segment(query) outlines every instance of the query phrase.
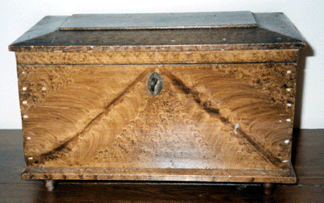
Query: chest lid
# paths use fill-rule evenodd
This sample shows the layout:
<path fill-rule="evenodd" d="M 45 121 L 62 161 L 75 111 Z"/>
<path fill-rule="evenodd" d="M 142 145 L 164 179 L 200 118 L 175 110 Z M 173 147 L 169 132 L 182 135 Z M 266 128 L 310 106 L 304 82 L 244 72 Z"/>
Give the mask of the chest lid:
<path fill-rule="evenodd" d="M 126 30 L 133 29 L 131 30 L 146 29 L 188 29 L 211 28 L 229 28 L 234 27 L 238 28 L 253 27 L 257 27 L 257 23 L 254 18 L 252 13 L 247 11 L 242 11 L 240 12 L 216 12 L 194 13 L 162 13 L 152 14 L 148 13 L 144 14 L 74 14 L 60 26 L 60 30 Z"/>
<path fill-rule="evenodd" d="M 307 45 L 304 39 L 295 27 L 283 13 L 253 13 L 246 11 L 239 12 L 217 12 L 195 13 L 169 13 L 147 14 L 78 14 L 70 16 L 47 16 L 9 46 L 9 50 L 17 52 L 24 52 L 28 51 L 39 52 L 63 52 L 67 51 L 76 52 L 136 51 L 204 51 L 266 49 L 298 49 Z"/>

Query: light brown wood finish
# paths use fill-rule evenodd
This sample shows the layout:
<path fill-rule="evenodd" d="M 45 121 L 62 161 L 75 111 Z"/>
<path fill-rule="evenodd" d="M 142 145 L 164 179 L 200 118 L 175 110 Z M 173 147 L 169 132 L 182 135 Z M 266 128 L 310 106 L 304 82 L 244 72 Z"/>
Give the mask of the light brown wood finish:
<path fill-rule="evenodd" d="M 58 186 L 53 192 L 49 193 L 44 186 L 41 181 L 29 180 L 21 180 L 20 173 L 24 168 L 25 164 L 23 160 L 23 142 L 21 130 L 0 130 L 0 166 L 1 170 L 0 177 L 0 201 L 5 203 L 12 202 L 104 202 L 159 202 L 163 203 L 168 202 L 263 202 L 299 202 L 303 203 L 308 202 L 323 202 L 324 198 L 324 162 L 323 158 L 324 150 L 323 129 L 303 129 L 305 130 L 294 129 L 293 144 L 295 150 L 293 153 L 294 166 L 298 179 L 298 185 L 278 185 L 270 196 L 263 195 L 261 184 L 230 184 L 179 182 L 166 182 L 132 181 L 128 182 L 122 181 L 58 181 Z M 66 174 L 67 179 L 71 173 L 71 169 L 64 172 L 62 168 L 62 172 Z M 74 174 L 80 174 L 77 170 Z M 46 174 L 42 174 L 44 178 Z"/>
<path fill-rule="evenodd" d="M 93 64 L 148 64 L 157 63 L 161 64 L 172 63 L 242 63 L 271 62 L 296 62 L 298 57 L 298 49 L 286 49 L 284 50 L 248 50 L 226 51 L 188 51 L 166 52 L 165 51 L 149 52 L 145 51 L 141 52 L 124 51 L 118 52 L 96 52 L 88 51 L 88 53 L 68 52 L 28 52 L 16 53 L 17 64 Z"/>
<path fill-rule="evenodd" d="M 63 168 L 55 167 L 57 168 L 26 167 L 22 174 L 22 179 L 35 179 L 33 180 L 42 179 L 65 180 L 108 180 L 119 181 L 123 180 L 134 181 L 182 181 L 186 182 L 190 181 L 199 182 L 227 182 L 260 183 L 280 183 L 291 184 L 296 182 L 296 176 L 293 170 L 288 172 L 248 170 L 226 170 L 222 169 L 218 170 L 190 169 L 118 169 L 89 167 L 85 168 Z"/>
<path fill-rule="evenodd" d="M 27 167 L 21 177 L 28 179 L 57 179 L 187 181 L 289 183 L 297 182 L 291 164 L 292 132 L 295 104 L 296 69 L 299 49 L 306 47 L 306 42 L 286 16 L 282 13 L 252 14 L 258 27 L 246 28 L 139 30 L 64 31 L 59 28 L 69 17 L 59 16 L 49 16 L 44 18 L 24 35 L 10 45 L 9 49 L 16 52 L 24 139 L 25 159 Z M 158 92 L 154 86 L 157 80 L 150 78 L 153 74 L 159 80 Z"/>
<path fill-rule="evenodd" d="M 216 175 L 196 176 L 187 180 L 223 181 L 248 182 L 256 179 L 261 182 L 295 182 L 294 176 L 290 176 L 290 156 L 292 124 L 294 101 L 295 65 L 275 64 L 235 64 L 230 65 L 83 65 L 79 66 L 59 65 L 43 66 L 45 65 L 18 65 L 20 96 L 21 100 L 25 151 L 27 166 L 48 167 L 81 167 L 120 168 L 119 173 L 103 176 L 109 179 L 118 179 L 125 169 L 136 168 L 141 169 L 156 169 L 157 174 L 159 169 L 206 169 L 265 170 L 282 171 L 287 178 L 272 178 L 268 175 L 259 179 L 248 173 L 245 177 L 229 178 L 227 174 Z M 164 88 L 158 96 L 151 95 L 146 86 L 146 82 L 151 72 L 158 72 L 164 80 Z M 46 178 L 35 174 L 32 169 L 24 178 Z M 150 174 L 135 178 L 144 179 L 153 176 L 154 171 Z M 158 174 L 153 180 L 166 179 Z M 125 174 L 124 179 L 131 178 Z M 184 179 L 179 175 L 178 181 Z M 50 174 L 51 178 L 59 178 Z"/>

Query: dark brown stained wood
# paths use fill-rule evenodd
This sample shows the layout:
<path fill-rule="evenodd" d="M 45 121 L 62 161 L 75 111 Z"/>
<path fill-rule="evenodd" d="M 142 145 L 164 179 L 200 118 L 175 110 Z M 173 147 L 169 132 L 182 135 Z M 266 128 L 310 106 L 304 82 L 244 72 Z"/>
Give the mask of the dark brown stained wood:
<path fill-rule="evenodd" d="M 263 183 L 264 193 L 265 195 L 269 195 L 272 194 L 274 188 L 274 184 L 272 183 Z"/>
<path fill-rule="evenodd" d="M 261 25 L 257 28 L 240 28 L 206 29 L 166 30 L 134 30 L 122 31 L 118 30 L 102 31 L 60 31 L 59 26 L 68 18 L 64 17 L 46 17 L 38 24 L 33 27 L 27 36 L 23 36 L 15 42 L 9 46 L 9 50 L 17 52 L 67 52 L 80 52 L 97 51 L 101 52 L 114 51 L 191 51 L 210 51 L 233 50 L 268 49 L 298 49 L 306 46 L 306 42 L 300 35 L 296 29 L 283 13 L 264 14 L 254 13 L 257 23 Z M 43 29 L 48 31 L 44 35 L 36 30 Z M 52 30 L 55 26 L 55 31 Z"/>
<path fill-rule="evenodd" d="M 162 203 L 194 203 L 199 202 L 222 203 L 226 202 L 245 203 L 273 202 L 288 203 L 323 202 L 324 198 L 324 188 L 312 186 L 277 186 L 272 195 L 262 195 L 262 187 L 255 185 L 250 185 L 241 187 L 230 185 L 190 185 L 168 184 L 135 184 L 129 183 L 125 184 L 121 183 L 117 184 L 106 184 L 72 183 L 68 182 L 60 184 L 53 192 L 47 192 L 44 186 L 33 181 L 28 184 L 20 184 L 0 185 L 0 192 L 1 198 L 0 202 L 32 202 L 51 202 L 55 203 L 68 202 L 129 202 Z"/>
<path fill-rule="evenodd" d="M 165 29 L 186 29 L 219 28 L 250 28 L 257 27 L 257 24 L 252 13 L 248 11 L 238 11 L 236 12 L 219 12 L 173 13 L 156 13 L 126 14 L 74 14 L 60 26 L 60 30 L 120 30 Z"/>
<path fill-rule="evenodd" d="M 0 184 L 5 184 L 5 185 L 9 183 L 14 184 L 21 181 L 21 173 L 24 169 L 25 165 L 24 157 L 23 142 L 23 138 L 21 130 L 0 130 Z M 1 188 L 0 191 L 1 193 Z"/>
<path fill-rule="evenodd" d="M 81 64 L 156 64 L 179 63 L 236 63 L 279 62 L 296 62 L 298 57 L 298 49 L 289 49 L 287 50 L 262 50 L 228 51 L 219 51 L 211 52 L 213 51 L 190 52 L 185 51 L 183 52 L 109 52 L 103 53 L 99 52 L 89 53 L 51 53 L 43 52 L 35 53 L 31 52 L 25 53 L 16 53 L 17 64 L 72 64 L 80 65 Z"/>
<path fill-rule="evenodd" d="M 292 160 L 295 168 L 298 175 L 298 183 L 302 185 L 324 185 L 324 158 L 323 160 L 324 154 L 324 141 L 323 137 L 324 133 L 324 130 L 320 129 L 307 130 L 299 129 L 294 129 L 293 139 L 295 144 L 293 146 L 293 154 L 295 154 Z"/>

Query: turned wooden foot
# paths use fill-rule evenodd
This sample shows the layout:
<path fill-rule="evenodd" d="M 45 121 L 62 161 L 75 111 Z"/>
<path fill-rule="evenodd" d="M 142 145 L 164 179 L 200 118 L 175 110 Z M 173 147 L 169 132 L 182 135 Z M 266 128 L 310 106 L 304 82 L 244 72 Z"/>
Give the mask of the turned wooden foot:
<path fill-rule="evenodd" d="M 54 180 L 44 180 L 44 184 L 47 189 L 47 191 L 53 191 L 54 190 L 56 185 L 56 181 Z"/>
<path fill-rule="evenodd" d="M 273 183 L 264 183 L 263 186 L 264 190 L 264 194 L 266 195 L 270 195 L 273 191 L 274 185 Z"/>

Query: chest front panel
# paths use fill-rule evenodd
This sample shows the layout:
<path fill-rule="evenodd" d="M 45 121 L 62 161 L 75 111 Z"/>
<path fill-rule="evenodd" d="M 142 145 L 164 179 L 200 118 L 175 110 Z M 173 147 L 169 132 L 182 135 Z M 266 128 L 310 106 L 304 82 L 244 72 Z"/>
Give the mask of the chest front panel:
<path fill-rule="evenodd" d="M 18 64 L 19 85 L 26 162 L 29 167 L 51 167 L 131 169 L 232 169 L 290 171 L 291 137 L 293 123 L 296 66 L 292 63 L 269 63 L 242 64 L 188 64 L 174 65 L 170 64 L 142 65 L 30 65 Z M 153 72 L 159 73 L 163 81 L 163 88 L 159 94 L 153 95 L 149 90 L 148 79 Z"/>

